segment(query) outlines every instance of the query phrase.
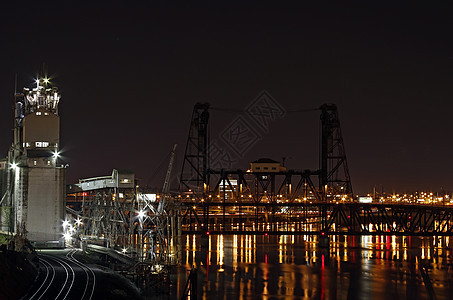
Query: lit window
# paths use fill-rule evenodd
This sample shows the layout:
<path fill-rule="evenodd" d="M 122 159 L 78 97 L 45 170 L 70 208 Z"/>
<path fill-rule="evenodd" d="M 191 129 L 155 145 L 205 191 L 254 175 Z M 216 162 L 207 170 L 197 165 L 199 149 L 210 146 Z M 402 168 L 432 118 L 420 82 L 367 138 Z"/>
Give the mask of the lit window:
<path fill-rule="evenodd" d="M 49 146 L 49 142 L 35 142 L 35 147 L 47 147 Z"/>
<path fill-rule="evenodd" d="M 37 164 L 37 161 L 35 159 L 33 162 L 34 166 L 38 165 Z"/>
<path fill-rule="evenodd" d="M 36 112 L 36 115 L 41 115 L 41 112 Z"/>
<path fill-rule="evenodd" d="M 50 166 L 50 161 L 47 161 L 47 165 Z"/>
<path fill-rule="evenodd" d="M 125 178 L 126 179 L 123 179 L 119 182 L 122 183 L 129 183 L 129 179 Z"/>
<path fill-rule="evenodd" d="M 46 111 L 45 114 L 46 116 L 49 115 Z"/>

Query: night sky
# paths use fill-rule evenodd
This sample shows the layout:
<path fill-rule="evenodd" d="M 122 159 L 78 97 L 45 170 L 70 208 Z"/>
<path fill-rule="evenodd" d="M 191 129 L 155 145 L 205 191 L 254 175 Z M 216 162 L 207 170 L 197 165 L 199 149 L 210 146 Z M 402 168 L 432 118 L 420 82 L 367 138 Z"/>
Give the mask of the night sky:
<path fill-rule="evenodd" d="M 355 194 L 371 192 L 374 186 L 389 192 L 408 192 L 418 190 L 452 190 L 453 73 L 452 9 L 444 4 L 433 2 L 397 4 L 383 1 L 347 6 L 327 2 L 314 6 L 307 6 L 260 1 L 243 3 L 228 1 L 188 1 L 184 3 L 161 1 L 117 1 L 113 3 L 81 4 L 77 1 L 41 2 L 3 4 L 0 13 L 0 99 L 0 133 L 0 151 L 5 157 L 12 141 L 14 81 L 17 72 L 19 89 L 34 86 L 33 80 L 44 62 L 62 94 L 60 105 L 62 149 L 65 163 L 70 165 L 67 175 L 68 184 L 77 182 L 79 178 L 109 175 L 113 168 L 134 170 L 140 185 L 161 187 L 168 162 L 168 154 L 176 142 L 178 146 L 176 173 L 180 172 L 193 106 L 196 102 L 209 102 L 213 107 L 228 108 L 232 111 L 211 110 L 211 139 L 215 139 L 264 89 L 288 112 L 274 121 L 253 147 L 242 154 L 233 168 L 247 169 L 250 161 L 263 157 L 281 161 L 284 156 L 289 169 L 318 169 L 319 112 L 289 112 L 294 110 L 316 108 L 325 103 L 335 103 L 338 107 L 348 163 Z"/>

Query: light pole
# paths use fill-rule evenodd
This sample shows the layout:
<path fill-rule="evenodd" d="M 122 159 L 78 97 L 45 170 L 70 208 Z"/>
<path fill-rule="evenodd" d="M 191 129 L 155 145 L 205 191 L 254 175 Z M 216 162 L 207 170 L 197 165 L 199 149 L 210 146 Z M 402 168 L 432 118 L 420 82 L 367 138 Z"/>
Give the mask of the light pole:
<path fill-rule="evenodd" d="M 146 215 L 146 213 L 144 210 L 140 209 L 138 213 L 139 223 L 139 252 L 138 250 L 139 256 L 139 261 L 143 261 L 143 221 Z"/>

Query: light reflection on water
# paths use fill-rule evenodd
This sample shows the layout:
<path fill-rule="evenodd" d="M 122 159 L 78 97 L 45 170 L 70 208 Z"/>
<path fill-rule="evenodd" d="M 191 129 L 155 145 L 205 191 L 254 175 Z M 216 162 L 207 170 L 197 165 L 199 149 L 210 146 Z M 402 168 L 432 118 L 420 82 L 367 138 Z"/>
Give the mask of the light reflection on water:
<path fill-rule="evenodd" d="M 221 235 L 204 237 L 191 235 L 186 237 L 183 255 L 183 267 L 179 273 L 177 286 L 184 287 L 189 269 L 195 267 L 198 271 L 198 299 L 402 299 L 430 299 L 432 295 L 438 299 L 453 299 L 453 279 L 452 246 L 449 237 L 358 236 L 330 236 L 330 249 L 318 248 L 318 237 L 305 235 L 260 236 L 250 235 Z M 180 287 L 177 293 L 179 298 L 182 292 Z"/>

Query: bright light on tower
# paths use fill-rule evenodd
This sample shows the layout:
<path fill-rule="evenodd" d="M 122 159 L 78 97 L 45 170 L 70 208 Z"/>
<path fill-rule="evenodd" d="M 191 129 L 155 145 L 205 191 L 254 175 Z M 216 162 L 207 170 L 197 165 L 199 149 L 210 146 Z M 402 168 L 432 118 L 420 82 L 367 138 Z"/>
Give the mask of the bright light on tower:
<path fill-rule="evenodd" d="M 145 211 L 141 210 L 140 210 L 138 214 L 139 217 L 142 218 L 145 216 Z"/>
<path fill-rule="evenodd" d="M 60 157 L 60 153 L 57 151 L 56 150 L 53 154 L 53 157 L 56 159 Z"/>
<path fill-rule="evenodd" d="M 63 228 L 67 228 L 65 227 L 69 226 L 69 222 L 70 221 L 67 220 L 63 221 Z"/>
<path fill-rule="evenodd" d="M 10 164 L 10 168 L 13 169 L 15 169 L 19 166 L 14 162 Z"/>

